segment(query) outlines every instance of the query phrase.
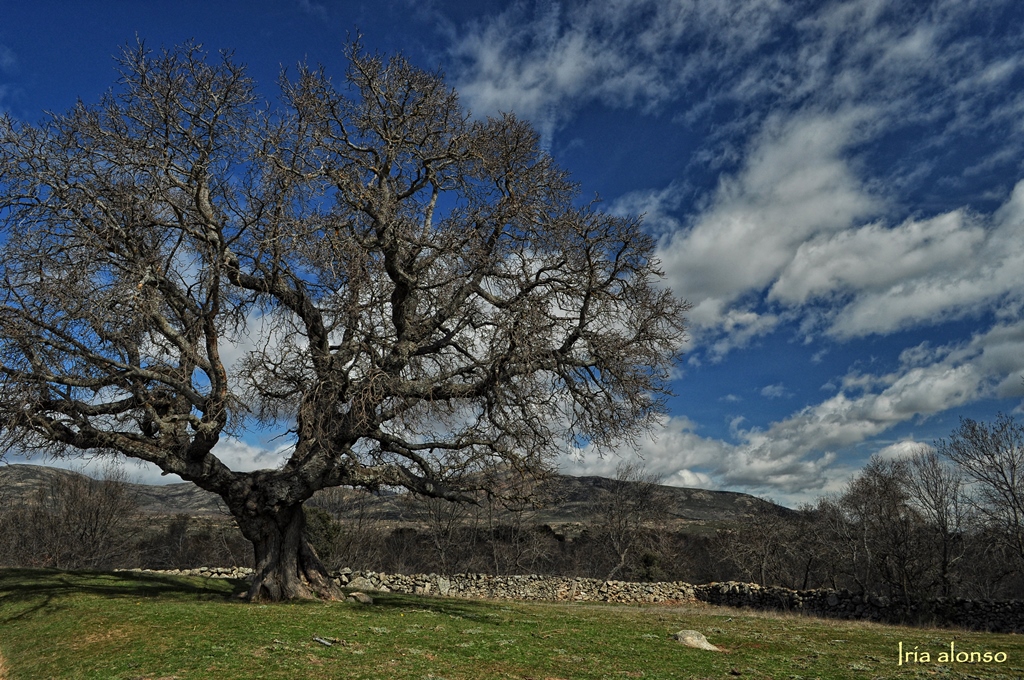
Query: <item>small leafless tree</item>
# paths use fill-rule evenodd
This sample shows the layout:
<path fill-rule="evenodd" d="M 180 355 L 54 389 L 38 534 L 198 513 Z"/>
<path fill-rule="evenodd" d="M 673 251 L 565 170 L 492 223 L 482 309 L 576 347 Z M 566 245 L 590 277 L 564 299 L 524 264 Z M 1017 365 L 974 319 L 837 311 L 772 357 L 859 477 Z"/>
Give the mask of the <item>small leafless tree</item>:
<path fill-rule="evenodd" d="M 545 475 L 532 471 L 509 469 L 496 469 L 490 472 L 484 501 L 477 512 L 482 516 L 482 525 L 486 528 L 491 572 L 500 575 L 533 573 L 544 552 L 535 521 L 538 509 L 550 500 L 542 489 Z"/>
<path fill-rule="evenodd" d="M 186 514 L 178 514 L 150 524 L 140 545 L 144 565 L 153 568 L 193 568 L 212 565 L 231 565 L 251 567 L 251 547 L 241 534 L 233 521 L 225 522 L 221 518 L 197 517 Z"/>
<path fill-rule="evenodd" d="M 799 514 L 780 507 L 766 504 L 747 517 L 736 528 L 719 531 L 719 544 L 724 557 L 736 567 L 745 578 L 763 585 L 778 585 L 794 588 L 807 588 L 810 580 L 813 563 L 818 557 L 817 551 L 809 550 L 808 510 Z"/>
<path fill-rule="evenodd" d="M 605 580 L 624 575 L 630 566 L 639 566 L 637 561 L 646 553 L 652 556 L 657 550 L 658 533 L 650 530 L 651 523 L 664 518 L 665 506 L 657 475 L 647 473 L 641 464 L 632 461 L 619 463 L 615 477 L 609 481 L 608 493 L 596 502 L 591 522 L 595 531 L 614 556 L 614 563 L 604 576 Z"/>
<path fill-rule="evenodd" d="M 307 504 L 325 511 L 338 525 L 331 537 L 334 543 L 327 548 L 334 557 L 334 561 L 324 560 L 330 570 L 345 567 L 360 569 L 381 569 L 385 540 L 388 530 L 386 524 L 373 511 L 375 496 L 362 489 L 344 489 L 337 486 L 320 490 Z"/>
<path fill-rule="evenodd" d="M 949 437 L 936 443 L 938 454 L 952 461 L 973 481 L 970 498 L 975 509 L 1018 561 L 1018 570 L 1024 570 L 1024 426 L 1010 416 L 1001 413 L 994 423 L 983 423 L 965 418 Z"/>
<path fill-rule="evenodd" d="M 467 561 L 472 558 L 477 541 L 478 517 L 472 510 L 471 504 L 463 502 L 449 502 L 443 499 L 417 494 L 410 494 L 405 503 L 411 519 L 423 528 L 423 533 L 429 542 L 431 551 L 440 572 L 444 574 L 451 574 L 461 571 L 466 571 Z"/>
<path fill-rule="evenodd" d="M 383 59 L 350 45 L 348 74 L 340 89 L 322 70 L 300 66 L 294 78 L 282 78 L 282 106 L 269 109 L 242 68 L 226 54 L 212 58 L 192 44 L 155 54 L 141 45 L 122 53 L 118 88 L 95 105 L 80 104 L 35 126 L 0 117 L 0 448 L 60 454 L 115 451 L 150 463 L 221 496 L 255 551 L 252 601 L 338 595 L 305 535 L 303 504 L 317 490 L 333 486 L 400 487 L 435 498 L 465 499 L 464 490 L 443 483 L 501 463 L 535 470 L 581 439 L 601 448 L 636 435 L 663 411 L 669 373 L 683 340 L 685 304 L 660 287 L 654 242 L 636 218 L 611 216 L 578 201 L 578 188 L 541 148 L 533 128 L 511 115 L 474 121 L 441 75 L 416 69 L 401 57 Z M 281 469 L 238 472 L 217 456 L 217 443 L 258 424 L 290 436 L 291 454 Z M 231 347 L 248 348 L 244 357 L 231 362 Z"/>
<path fill-rule="evenodd" d="M 956 567 L 965 554 L 966 548 L 965 534 L 970 520 L 964 478 L 959 469 L 944 462 L 933 449 L 922 448 L 909 458 L 907 485 L 911 502 L 925 520 L 926 530 L 931 538 L 929 550 L 936 563 L 938 594 L 945 597 L 953 595 L 955 591 Z"/>
<path fill-rule="evenodd" d="M 924 540 L 924 520 L 911 503 L 908 489 L 910 472 L 909 464 L 903 460 L 888 460 L 872 457 L 860 475 L 852 482 L 845 495 L 846 506 L 861 527 L 861 538 L 871 557 L 875 573 L 888 594 L 905 602 L 917 601 L 922 596 L 930 555 Z"/>
<path fill-rule="evenodd" d="M 854 581 L 853 575 L 861 572 L 864 560 L 855 529 L 851 524 L 840 506 L 838 495 L 831 494 L 819 498 L 813 503 L 802 510 L 807 518 L 804 539 L 813 555 L 816 565 L 815 573 L 817 586 L 837 589 Z"/>
<path fill-rule="evenodd" d="M 813 511 L 816 543 L 822 547 L 821 562 L 824 569 L 823 580 L 833 587 L 853 587 L 860 592 L 888 595 L 904 603 L 911 603 L 920 599 L 926 589 L 926 575 L 931 562 L 924 531 L 925 520 L 910 502 L 908 462 L 900 460 L 885 460 L 873 455 L 863 470 L 849 482 L 845 490 L 837 496 L 819 499 Z"/>

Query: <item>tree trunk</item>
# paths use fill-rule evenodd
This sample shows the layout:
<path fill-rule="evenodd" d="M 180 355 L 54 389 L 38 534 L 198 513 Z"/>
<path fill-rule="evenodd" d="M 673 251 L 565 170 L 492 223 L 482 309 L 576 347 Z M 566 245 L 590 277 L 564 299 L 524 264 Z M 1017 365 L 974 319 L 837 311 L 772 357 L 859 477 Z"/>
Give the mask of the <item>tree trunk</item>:
<path fill-rule="evenodd" d="M 294 599 L 340 599 L 341 589 L 335 585 L 305 534 L 305 518 L 302 503 L 291 505 L 264 506 L 256 512 L 234 512 L 243 535 L 252 542 L 254 548 L 255 566 L 253 582 L 245 598 L 254 602 L 273 602 Z"/>

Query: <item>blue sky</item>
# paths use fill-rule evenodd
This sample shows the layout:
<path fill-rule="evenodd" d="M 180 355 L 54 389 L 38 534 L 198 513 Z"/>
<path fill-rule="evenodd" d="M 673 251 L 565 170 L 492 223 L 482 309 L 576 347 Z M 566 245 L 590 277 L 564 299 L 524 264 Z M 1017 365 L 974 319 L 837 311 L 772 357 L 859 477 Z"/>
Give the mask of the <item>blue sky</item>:
<path fill-rule="evenodd" d="M 951 432 L 961 416 L 991 420 L 999 411 L 1020 413 L 1024 391 L 1024 92 L 1024 4 L 1010 0 L 786 2 L 779 0 L 590 0 L 586 2 L 338 2 L 305 0 L 124 2 L 0 2 L 0 111 L 33 123 L 47 110 L 64 111 L 78 98 L 93 103 L 115 80 L 112 55 L 138 35 L 154 48 L 196 39 L 211 50 L 232 49 L 272 101 L 279 71 L 304 59 L 342 77 L 345 36 L 360 31 L 369 50 L 401 51 L 422 68 L 442 68 L 475 116 L 510 110 L 534 122 L 552 156 L 613 213 L 645 213 L 645 227 L 657 235 L 667 284 L 695 306 L 668 420 L 638 447 L 648 469 L 672 484 L 752 492 L 793 504 L 839 489 L 873 452 L 894 457 Z M 240 469 L 272 465 L 281 454 L 256 437 L 223 442 L 220 454 Z M 612 474 L 620 458 L 561 461 L 568 473 Z"/>

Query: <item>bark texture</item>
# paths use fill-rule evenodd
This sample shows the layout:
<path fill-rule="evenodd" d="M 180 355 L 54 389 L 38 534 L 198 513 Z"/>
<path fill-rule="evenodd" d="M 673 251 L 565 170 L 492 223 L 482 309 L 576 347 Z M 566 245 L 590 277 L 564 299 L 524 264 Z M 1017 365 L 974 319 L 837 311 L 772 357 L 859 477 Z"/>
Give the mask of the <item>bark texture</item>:
<path fill-rule="evenodd" d="M 240 530 L 254 545 L 255 567 L 253 581 L 246 598 L 255 602 L 271 602 L 293 599 L 338 599 L 342 593 L 334 583 L 305 535 L 305 515 L 301 505 L 266 507 L 251 514 L 243 513 L 239 519 Z"/>

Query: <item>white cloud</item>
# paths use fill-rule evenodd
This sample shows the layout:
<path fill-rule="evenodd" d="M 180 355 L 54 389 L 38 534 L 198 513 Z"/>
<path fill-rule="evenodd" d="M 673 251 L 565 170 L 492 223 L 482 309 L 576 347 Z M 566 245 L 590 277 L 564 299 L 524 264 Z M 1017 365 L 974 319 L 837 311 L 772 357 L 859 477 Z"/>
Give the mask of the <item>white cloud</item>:
<path fill-rule="evenodd" d="M 723 178 L 710 205 L 688 229 L 680 229 L 663 238 L 657 254 L 666 270 L 668 285 L 695 304 L 690 316 L 696 343 L 714 344 L 713 353 L 720 356 L 777 327 L 778 315 L 755 312 L 743 300 L 767 288 L 790 266 L 801 245 L 812 238 L 839 233 L 880 210 L 881 203 L 861 184 L 842 152 L 859 138 L 861 125 L 871 117 L 868 110 L 850 110 L 834 114 L 811 114 L 771 122 L 751 145 L 746 165 L 736 176 Z M 655 203 L 659 208 L 667 199 Z"/>
<path fill-rule="evenodd" d="M 701 437 L 694 432 L 695 426 L 690 420 L 682 416 L 676 416 L 667 419 L 660 427 L 640 438 L 636 450 L 623 446 L 616 453 L 602 457 L 595 456 L 587 449 L 578 460 L 564 455 L 558 462 L 560 469 L 570 474 L 591 474 L 605 476 L 614 476 L 616 467 L 623 457 L 639 456 L 648 472 L 667 479 L 672 477 L 684 469 L 700 468 L 705 470 L 726 454 L 730 447 L 727 443 Z"/>
<path fill-rule="evenodd" d="M 761 396 L 772 399 L 781 398 L 792 396 L 792 392 L 788 391 L 782 383 L 775 384 L 766 386 L 760 390 Z"/>
<path fill-rule="evenodd" d="M 905 439 L 886 446 L 877 451 L 876 455 L 883 459 L 894 460 L 909 458 L 921 452 L 934 450 L 930 444 L 915 441 L 912 439 Z"/>
<path fill-rule="evenodd" d="M 282 446 L 271 450 L 252 445 L 232 437 L 222 437 L 212 452 L 233 471 L 245 472 L 263 469 L 275 469 L 281 467 L 291 452 L 291 446 Z M 136 482 L 146 484 L 163 484 L 183 482 L 177 475 L 166 475 L 155 465 L 134 459 L 125 459 L 125 468 Z"/>
<path fill-rule="evenodd" d="M 661 483 L 667 486 L 694 488 L 712 488 L 714 485 L 710 476 L 701 472 L 696 472 L 686 469 L 682 469 L 677 471 L 667 478 L 663 479 Z"/>
<path fill-rule="evenodd" d="M 10 75 L 16 71 L 18 66 L 18 60 L 15 54 L 11 49 L 0 43 L 0 72 Z"/>
<path fill-rule="evenodd" d="M 727 123 L 716 120 L 700 153 L 713 164 L 745 147 L 738 172 L 723 177 L 704 209 L 689 220 L 680 220 L 679 185 L 622 198 L 619 205 L 648 212 L 648 225 L 663 236 L 662 253 L 673 288 L 693 303 L 694 340 L 698 343 L 722 333 L 737 339 L 721 341 L 715 352 L 720 356 L 774 327 L 731 322 L 731 329 L 719 328 L 733 313 L 760 314 L 746 299 L 771 290 L 770 300 L 798 306 L 817 296 L 874 290 L 876 297 L 862 296 L 839 319 L 822 318 L 837 338 L 891 330 L 903 324 L 930 322 L 985 295 L 984 287 L 944 286 L 940 278 L 925 286 L 881 289 L 883 283 L 915 271 L 934 271 L 977 243 L 982 231 L 970 214 L 958 210 L 934 218 L 909 220 L 892 230 L 879 223 L 862 226 L 865 219 L 892 211 L 894 187 L 929 180 L 931 154 L 911 154 L 878 177 L 865 178 L 856 151 L 911 124 L 949 118 L 938 134 L 920 141 L 918 149 L 929 149 L 968 129 L 973 133 L 1020 118 L 999 113 L 995 105 L 974 106 L 974 102 L 1006 103 L 1006 85 L 1022 65 L 1011 37 L 1005 46 L 960 30 L 965 18 L 978 10 L 969 3 L 941 2 L 930 8 L 897 0 L 858 0 L 797 9 L 778 1 L 713 2 L 634 0 L 550 4 L 528 16 L 521 4 L 468 28 L 457 40 L 460 89 L 471 104 L 484 112 L 511 108 L 538 123 L 548 139 L 554 128 L 590 102 L 649 108 L 684 99 L 690 85 L 711 83 L 685 118 L 692 123 L 727 103 L 738 110 Z M 1006 139 L 1006 163 L 1024 139 L 1019 133 Z M 793 40 L 778 40 L 782 28 L 795 33 Z"/>
<path fill-rule="evenodd" d="M 865 191 L 842 157 L 842 150 L 853 140 L 858 122 L 864 119 L 864 112 L 851 111 L 838 115 L 809 115 L 771 124 L 753 144 L 745 167 L 737 177 L 722 179 L 710 209 L 704 212 L 690 229 L 675 233 L 663 243 L 659 252 L 674 288 L 683 292 L 700 305 L 712 306 L 731 302 L 749 290 L 761 290 L 774 280 L 792 258 L 797 247 L 815 234 L 833 232 L 848 228 L 853 221 L 877 211 L 879 203 Z"/>
<path fill-rule="evenodd" d="M 716 319 L 717 329 L 713 325 L 711 330 L 718 332 L 717 338 L 707 330 L 711 324 L 706 321 L 710 306 L 705 306 L 701 314 L 689 318 L 697 327 L 697 337 L 709 337 L 707 351 L 713 364 L 721 361 L 731 351 L 748 346 L 754 340 L 773 331 L 780 322 L 780 318 L 773 314 L 760 314 L 749 310 L 731 309 L 722 314 L 720 319 Z"/>
<path fill-rule="evenodd" d="M 793 456 L 798 459 L 848 447 L 880 434 L 895 425 L 919 417 L 926 417 L 958 407 L 983 397 L 1023 397 L 1024 393 L 1021 377 L 1024 373 L 1024 321 L 1001 325 L 977 335 L 962 345 L 939 349 L 930 354 L 936 360 L 925 365 L 917 365 L 917 361 L 904 365 L 897 373 L 878 376 L 853 375 L 844 382 L 844 391 L 818 404 L 801 410 L 763 431 L 752 429 L 741 433 L 749 445 L 769 447 L 779 457 Z M 864 391 L 860 396 L 852 397 L 845 392 L 851 389 Z M 914 359 L 921 360 L 928 353 L 921 351 Z"/>
<path fill-rule="evenodd" d="M 873 224 L 810 240 L 798 248 L 796 255 L 771 288 L 769 298 L 791 306 L 819 302 L 832 305 L 839 296 L 849 297 L 833 310 L 828 332 L 842 339 L 877 333 L 887 333 L 906 327 L 964 317 L 992 308 L 1008 300 L 1016 303 L 1024 293 L 1019 273 L 1024 270 L 1024 183 L 1020 181 L 1005 204 L 988 220 L 959 209 L 927 220 L 910 220 L 892 229 Z"/>
<path fill-rule="evenodd" d="M 875 375 L 852 373 L 845 377 L 841 391 L 822 402 L 804 408 L 766 428 L 743 428 L 744 418 L 735 419 L 730 429 L 735 443 L 697 435 L 695 424 L 684 417 L 674 416 L 638 443 L 638 452 L 648 470 L 670 480 L 705 480 L 700 485 L 731 488 L 770 495 L 793 503 L 811 499 L 814 494 L 836 489 L 837 475 L 845 479 L 854 469 L 837 466 L 837 452 L 867 441 L 901 423 L 938 414 L 985 397 L 1024 397 L 1024 321 L 997 326 L 961 344 L 935 348 L 923 344 L 904 353 L 902 366 L 894 373 Z M 579 461 L 561 460 L 563 472 L 613 476 L 618 457 L 585 457 Z M 893 457 L 910 446 L 903 442 L 884 447 L 881 454 Z M 769 386 L 774 395 L 782 386 Z M 635 455 L 625 448 L 619 455 Z"/>
<path fill-rule="evenodd" d="M 105 466 L 113 460 L 122 465 L 132 482 L 144 484 L 166 484 L 183 482 L 177 475 L 165 475 L 156 465 L 136 459 L 119 456 L 112 458 L 108 455 L 95 455 L 87 452 L 80 455 L 63 458 L 54 458 L 50 456 L 28 456 L 11 453 L 4 458 L 7 463 L 25 463 L 57 467 L 81 471 L 91 476 L 100 476 Z M 291 452 L 291 447 L 287 445 L 272 449 L 267 449 L 249 444 L 233 437 L 222 437 L 212 452 L 230 469 L 243 472 L 261 469 L 275 469 L 281 467 Z"/>
<path fill-rule="evenodd" d="M 921 120 L 946 119 L 946 133 L 992 126 L 995 114 L 987 103 L 994 96 L 1005 100 L 1007 83 L 1019 67 L 1020 37 L 999 40 L 961 29 L 981 12 L 996 12 L 997 0 L 984 7 L 956 0 L 923 4 L 907 0 L 855 0 L 799 6 L 779 0 L 568 0 L 558 3 L 516 4 L 452 33 L 459 91 L 479 115 L 508 109 L 532 120 L 547 135 L 594 101 L 609 106 L 658 110 L 671 101 L 684 111 L 678 118 L 692 124 L 728 107 L 732 124 L 718 122 L 706 133 L 710 141 L 759 129 L 766 116 L 813 110 L 833 110 L 853 102 L 886 111 L 884 131 Z"/>
<path fill-rule="evenodd" d="M 660 190 L 645 190 L 630 192 L 619 197 L 608 207 L 608 212 L 613 215 L 626 217 L 642 215 L 644 228 L 651 233 L 668 236 L 682 228 L 680 220 L 672 214 L 682 206 L 682 189 L 674 183 Z"/>
<path fill-rule="evenodd" d="M 512 108 L 541 122 L 546 136 L 592 102 L 656 112 L 673 101 L 677 120 L 706 140 L 694 157 L 704 170 L 725 169 L 714 188 L 691 208 L 685 176 L 661 188 L 631 193 L 613 202 L 612 211 L 645 212 L 671 288 L 691 302 L 691 365 L 714 362 L 782 327 L 795 327 L 808 339 L 822 331 L 841 341 L 994 312 L 997 324 L 962 342 L 908 347 L 892 374 L 849 373 L 831 396 L 761 430 L 734 428 L 733 443 L 700 437 L 686 419 L 671 418 L 656 438 L 640 444 L 645 461 L 668 478 L 704 474 L 716 483 L 792 492 L 834 486 L 835 451 L 859 444 L 911 419 L 924 418 L 984 397 L 1022 397 L 1024 284 L 1024 181 L 994 214 L 981 214 L 964 203 L 918 211 L 908 190 L 936 195 L 935 185 L 1014 165 L 1024 147 L 1024 96 L 1007 92 L 1024 65 L 1019 34 L 995 40 L 961 28 L 987 6 L 946 0 L 923 4 L 900 0 L 850 0 L 794 9 L 788 2 L 605 1 L 560 4 L 558 10 L 523 16 L 521 5 L 465 33 L 455 53 L 464 60 L 458 79 L 472 106 L 485 111 Z M 1000 139 L 1000 149 L 978 154 L 939 178 L 944 159 L 987 138 Z M 703 84 L 693 104 L 682 104 L 694 83 Z M 988 187 L 995 196 L 1009 185 Z M 587 461 L 595 472 L 607 464 Z M 915 125 L 933 131 L 920 136 Z"/>
<path fill-rule="evenodd" d="M 909 220 L 897 228 L 888 229 L 878 223 L 811 239 L 800 245 L 793 259 L 771 287 L 769 298 L 789 304 L 804 304 L 811 298 L 828 296 L 849 291 L 889 290 L 905 281 L 940 270 L 949 270 L 957 265 L 984 240 L 984 229 L 971 223 L 964 211 L 960 210 L 923 221 Z"/>
<path fill-rule="evenodd" d="M 560 459 L 559 466 L 563 472 L 576 475 L 594 474 L 611 477 L 621 457 L 639 455 L 647 471 L 657 475 L 672 485 L 737 488 L 756 492 L 770 490 L 777 494 L 820 489 L 827 483 L 826 470 L 835 458 L 830 452 L 816 457 L 803 452 L 786 451 L 772 446 L 762 433 L 756 431 L 742 432 L 744 442 L 735 444 L 698 435 L 692 422 L 684 417 L 671 417 L 660 428 L 640 440 L 636 452 L 624 448 L 618 454 L 601 458 L 585 455 L 579 460 Z"/>
<path fill-rule="evenodd" d="M 634 0 L 626 1 L 552 3 L 538 6 L 532 15 L 519 3 L 483 22 L 474 23 L 456 39 L 452 52 L 461 65 L 456 77 L 460 93 L 478 115 L 511 110 L 535 123 L 546 137 L 582 107 L 596 100 L 611 107 L 639 106 L 648 110 L 683 96 L 686 84 L 703 75 L 706 69 L 725 68 L 721 54 L 740 60 L 772 37 L 772 28 L 786 20 L 789 8 L 777 0 L 750 0 L 742 3 L 683 0 Z"/>
<path fill-rule="evenodd" d="M 961 208 L 925 219 L 909 219 L 892 228 L 879 221 L 859 225 L 860 220 L 882 210 L 884 203 L 865 188 L 842 157 L 843 147 L 857 139 L 857 116 L 819 116 L 806 121 L 794 120 L 761 136 L 749 156 L 748 165 L 734 177 L 723 180 L 710 207 L 689 228 L 671 231 L 663 238 L 658 254 L 666 268 L 668 285 L 695 304 L 690 316 L 696 345 L 704 345 L 714 361 L 776 328 L 782 320 L 800 318 L 807 333 L 822 327 L 831 335 L 842 340 L 956 319 L 1005 306 L 1016 309 L 1024 296 L 1024 285 L 1018 272 L 1024 271 L 1024 180 L 1018 183 L 1002 207 L 987 217 Z M 663 209 L 672 199 L 654 192 L 646 195 L 659 225 L 671 225 L 673 217 Z M 766 302 L 781 305 L 781 311 L 759 311 L 755 305 L 764 290 Z M 624 204 L 645 205 L 636 193 Z"/>

